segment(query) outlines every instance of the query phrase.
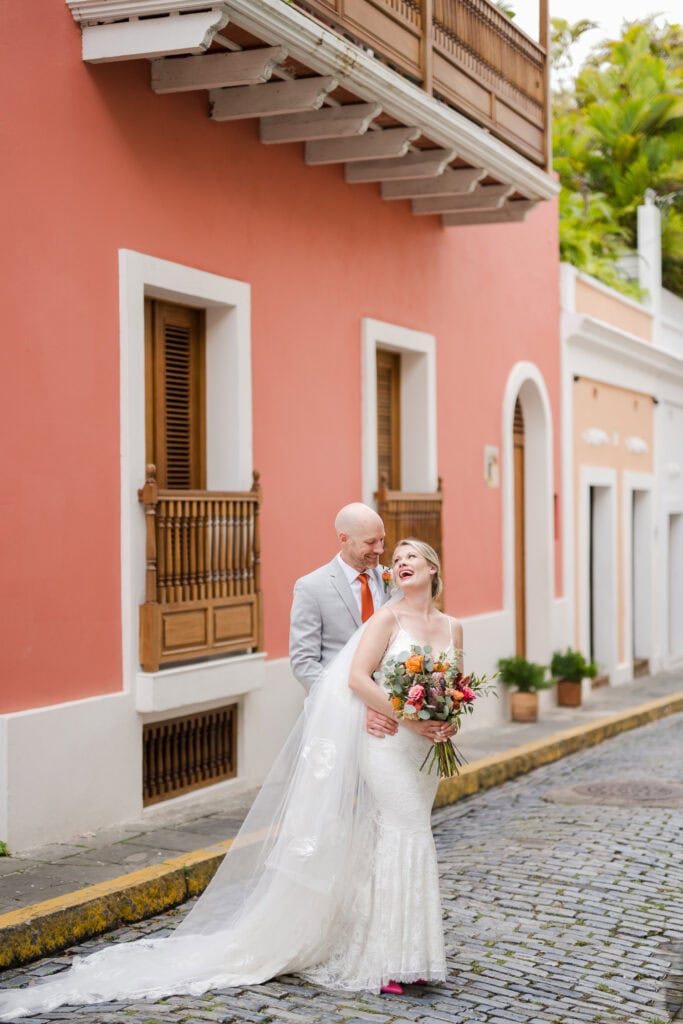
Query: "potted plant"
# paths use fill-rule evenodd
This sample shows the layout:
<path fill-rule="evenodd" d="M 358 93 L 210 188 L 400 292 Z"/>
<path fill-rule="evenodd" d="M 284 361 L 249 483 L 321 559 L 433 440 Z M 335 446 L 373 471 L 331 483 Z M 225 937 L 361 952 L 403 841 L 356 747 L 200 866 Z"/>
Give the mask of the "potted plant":
<path fill-rule="evenodd" d="M 498 660 L 499 677 L 502 683 L 514 689 L 511 695 L 511 716 L 513 721 L 524 722 L 532 722 L 538 720 L 538 691 L 553 686 L 553 680 L 545 678 L 547 666 L 531 662 L 523 657 L 516 655 Z"/>
<path fill-rule="evenodd" d="M 597 673 L 597 665 L 593 662 L 587 662 L 582 653 L 567 646 L 566 652 L 556 651 L 553 655 L 550 666 L 551 674 L 558 684 L 557 692 L 559 705 L 576 707 L 582 704 L 582 679 L 587 678 L 593 679 Z"/>

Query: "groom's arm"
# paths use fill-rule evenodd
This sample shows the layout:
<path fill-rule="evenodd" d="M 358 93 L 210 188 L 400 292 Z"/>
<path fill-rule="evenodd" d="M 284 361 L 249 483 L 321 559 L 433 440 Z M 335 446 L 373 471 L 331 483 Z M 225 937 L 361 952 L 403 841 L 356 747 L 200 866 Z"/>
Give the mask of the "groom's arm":
<path fill-rule="evenodd" d="M 303 581 L 299 580 L 295 585 L 290 621 L 290 639 L 289 650 L 291 666 L 295 676 L 308 692 L 322 673 L 322 618 L 319 603 L 309 591 Z"/>

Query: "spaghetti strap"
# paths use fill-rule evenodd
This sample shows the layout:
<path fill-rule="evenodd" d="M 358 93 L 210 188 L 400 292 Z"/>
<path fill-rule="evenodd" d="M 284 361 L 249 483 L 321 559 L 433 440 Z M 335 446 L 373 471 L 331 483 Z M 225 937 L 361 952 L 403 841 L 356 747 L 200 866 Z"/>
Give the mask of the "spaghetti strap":
<path fill-rule="evenodd" d="M 388 609 L 390 610 L 399 628 L 400 629 L 404 629 L 397 614 L 396 613 L 393 609 L 393 608 Z"/>

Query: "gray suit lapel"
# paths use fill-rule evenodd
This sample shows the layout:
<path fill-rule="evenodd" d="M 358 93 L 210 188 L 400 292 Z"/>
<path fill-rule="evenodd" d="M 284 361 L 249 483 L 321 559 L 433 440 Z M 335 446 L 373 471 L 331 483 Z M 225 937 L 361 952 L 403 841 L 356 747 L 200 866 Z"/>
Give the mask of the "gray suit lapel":
<path fill-rule="evenodd" d="M 360 610 L 348 583 L 346 576 L 335 558 L 329 565 L 329 573 L 331 582 L 351 614 L 357 626 L 361 626 L 361 621 Z"/>

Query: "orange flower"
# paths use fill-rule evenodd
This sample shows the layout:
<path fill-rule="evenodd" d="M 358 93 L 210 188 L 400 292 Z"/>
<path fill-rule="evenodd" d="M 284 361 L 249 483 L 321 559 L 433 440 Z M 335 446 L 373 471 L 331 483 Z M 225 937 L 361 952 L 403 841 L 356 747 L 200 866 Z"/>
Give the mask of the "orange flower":
<path fill-rule="evenodd" d="M 443 672 L 447 671 L 450 666 L 448 662 L 434 662 L 434 672 Z"/>
<path fill-rule="evenodd" d="M 395 710 L 401 710 L 402 706 L 402 701 L 400 697 L 394 697 L 390 700 L 392 705 Z"/>
<path fill-rule="evenodd" d="M 463 699 L 464 695 L 462 691 L 455 689 L 449 689 L 446 693 L 454 699 L 454 700 L 459 701 Z"/>
<path fill-rule="evenodd" d="M 414 674 L 421 672 L 423 666 L 424 658 L 422 655 L 414 655 L 406 660 L 406 668 L 409 673 Z"/>

